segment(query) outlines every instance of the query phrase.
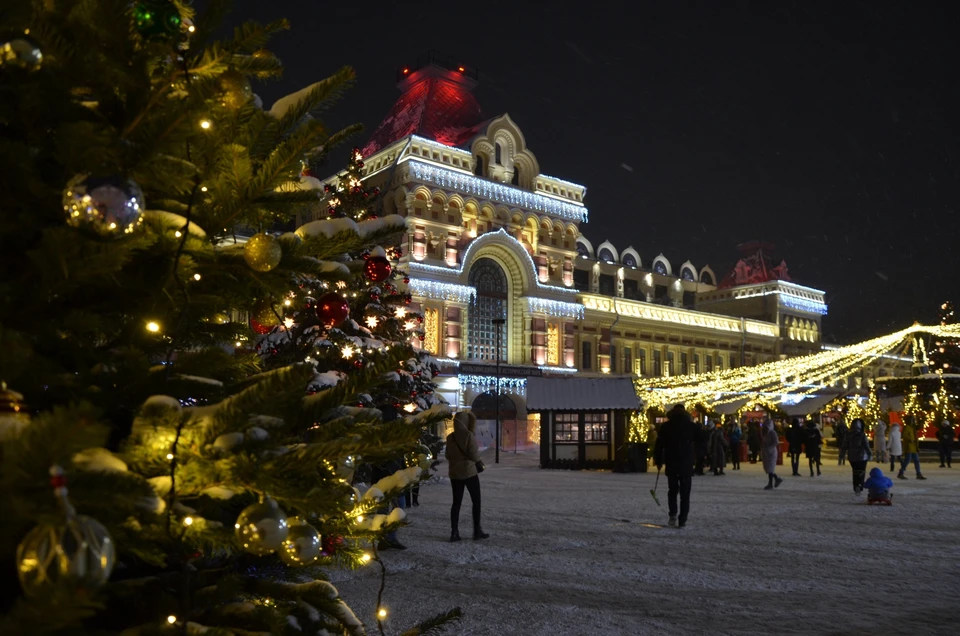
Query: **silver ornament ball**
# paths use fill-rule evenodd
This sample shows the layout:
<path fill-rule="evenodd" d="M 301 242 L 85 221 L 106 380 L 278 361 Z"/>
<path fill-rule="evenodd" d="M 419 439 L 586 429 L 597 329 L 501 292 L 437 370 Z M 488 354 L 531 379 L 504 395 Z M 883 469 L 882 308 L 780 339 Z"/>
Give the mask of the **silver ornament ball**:
<path fill-rule="evenodd" d="M 68 225 L 79 228 L 84 227 L 91 229 L 104 236 L 117 236 L 131 233 L 142 223 L 144 207 L 143 195 L 139 185 L 132 181 L 118 176 L 96 177 L 80 173 L 68 182 L 63 194 L 63 205 Z"/>
<path fill-rule="evenodd" d="M 35 71 L 41 67 L 43 59 L 43 54 L 38 44 L 31 38 L 23 33 L 8 33 L 0 35 L 0 69 L 17 68 L 28 71 Z"/>
<path fill-rule="evenodd" d="M 235 525 L 235 534 L 243 549 L 255 555 L 262 556 L 270 553 L 280 548 L 288 533 L 288 524 L 286 515 L 279 507 L 278 503 L 267 496 L 263 501 L 252 504 L 244 509 L 239 515 Z"/>
<path fill-rule="evenodd" d="M 322 547 L 321 536 L 315 528 L 299 517 L 293 517 L 288 524 L 289 528 L 287 536 L 278 552 L 280 558 L 287 566 L 299 566 L 308 565 L 316 561 L 320 554 Z"/>
<path fill-rule="evenodd" d="M 82 587 L 90 589 L 98 587 L 108 580 L 115 564 L 115 546 L 107 530 L 96 520 L 86 516 L 79 515 L 69 518 L 63 525 L 45 524 L 37 526 L 26 535 L 17 548 L 17 559 L 18 573 L 23 589 L 28 596 L 36 594 L 64 579 L 71 579 Z"/>
<path fill-rule="evenodd" d="M 249 239 L 244 246 L 243 252 L 244 258 L 251 269 L 260 272 L 267 272 L 273 269 L 280 263 L 282 256 L 282 249 L 276 237 L 263 233 L 258 233 Z"/>

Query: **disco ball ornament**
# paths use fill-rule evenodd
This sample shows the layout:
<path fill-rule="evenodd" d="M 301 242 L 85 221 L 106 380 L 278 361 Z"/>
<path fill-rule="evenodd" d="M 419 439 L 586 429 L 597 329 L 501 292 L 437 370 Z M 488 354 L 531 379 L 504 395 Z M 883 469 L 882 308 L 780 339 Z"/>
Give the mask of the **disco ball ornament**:
<path fill-rule="evenodd" d="M 368 280 L 375 283 L 385 280 L 389 277 L 392 271 L 392 267 L 387 258 L 382 256 L 375 256 L 367 259 L 364 268 L 365 275 Z"/>
<path fill-rule="evenodd" d="M 0 69 L 19 69 L 27 71 L 35 71 L 41 67 L 43 60 L 43 55 L 38 43 L 22 32 L 8 32 L 0 35 Z"/>
<path fill-rule="evenodd" d="M 287 566 L 302 566 L 314 563 L 319 557 L 322 549 L 321 536 L 316 529 L 300 517 L 294 517 L 288 521 L 288 532 L 278 551 L 278 556 Z"/>
<path fill-rule="evenodd" d="M 279 549 L 288 535 L 288 524 L 286 515 L 275 501 L 268 497 L 264 497 L 260 502 L 252 504 L 244 509 L 239 515 L 235 525 L 235 534 L 238 541 L 245 551 L 260 556 L 268 554 Z"/>
<path fill-rule="evenodd" d="M 221 98 L 224 105 L 233 110 L 237 110 L 246 104 L 252 99 L 253 95 L 252 87 L 247 77 L 237 70 L 231 69 L 223 73 L 218 80 L 218 86 L 221 92 Z"/>
<path fill-rule="evenodd" d="M 350 310 L 349 305 L 346 300 L 339 294 L 335 292 L 329 292 L 318 299 L 316 306 L 317 317 L 322 323 L 328 327 L 335 326 L 340 324 L 349 317 Z"/>
<path fill-rule="evenodd" d="M 276 326 L 280 324 L 280 322 L 272 308 L 269 304 L 266 304 L 254 312 L 249 321 L 251 329 L 259 335 L 264 335 L 270 332 Z"/>
<path fill-rule="evenodd" d="M 244 246 L 243 251 L 244 258 L 248 265 L 252 269 L 259 272 L 268 272 L 275 268 L 280 262 L 282 257 L 282 250 L 279 241 L 276 237 L 263 233 L 259 233 L 251 237 Z"/>
<path fill-rule="evenodd" d="M 132 13 L 134 28 L 144 38 L 150 40 L 167 40 L 181 34 L 182 18 L 178 9 L 170 0 L 139 0 L 133 4 Z"/>
<path fill-rule="evenodd" d="M 63 469 L 57 465 L 50 469 L 51 483 L 65 518 L 63 522 L 41 524 L 30 531 L 18 545 L 16 559 L 18 575 L 26 596 L 35 596 L 67 579 L 80 588 L 91 590 L 100 586 L 108 580 L 116 561 L 115 545 L 107 529 L 93 518 L 77 514 L 67 498 L 66 482 Z"/>
<path fill-rule="evenodd" d="M 62 200 L 67 222 L 72 227 L 90 229 L 104 236 L 118 236 L 131 233 L 141 225 L 143 219 L 144 201 L 142 192 L 137 182 L 117 176 L 95 177 L 81 173 L 69 181 L 64 191 Z"/>

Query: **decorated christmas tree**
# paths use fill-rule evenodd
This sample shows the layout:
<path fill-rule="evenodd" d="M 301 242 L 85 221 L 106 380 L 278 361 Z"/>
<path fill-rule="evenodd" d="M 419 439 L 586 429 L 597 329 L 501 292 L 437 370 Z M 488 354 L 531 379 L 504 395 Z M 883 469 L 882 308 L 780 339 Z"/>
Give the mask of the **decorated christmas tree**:
<path fill-rule="evenodd" d="M 243 24 L 226 41 L 212 41 L 220 5 L 199 16 L 183 3 L 158 0 L 73 2 L 12 0 L 4 4 L 5 35 L 0 36 L 0 122 L 0 206 L 0 348 L 0 443 L 0 570 L 6 578 L 0 633 L 366 633 L 366 624 L 388 620 L 385 606 L 352 609 L 323 575 L 328 567 L 362 567 L 377 558 L 376 541 L 403 523 L 402 510 L 379 516 L 375 510 L 423 477 L 428 458 L 419 447 L 421 432 L 446 414 L 430 398 L 429 378 L 409 344 L 396 293 L 383 294 L 382 311 L 307 298 L 315 290 L 372 301 L 370 285 L 357 286 L 354 256 L 394 244 L 403 220 L 362 217 L 335 227 L 274 236 L 266 232 L 324 196 L 300 170 L 354 129 L 331 134 L 316 118 L 354 79 L 349 67 L 263 110 L 250 82 L 281 74 L 281 62 L 263 47 L 287 23 Z M 403 458 L 413 465 L 362 494 L 351 485 L 356 464 Z M 312 350 L 283 356 L 274 341 L 294 342 L 309 329 Z M 388 313 L 380 332 L 360 327 L 355 318 Z M 456 609 L 410 630 L 421 634 L 459 615 Z M 398 417 L 373 407 L 401 404 Z M 246 242 L 235 237 L 247 227 L 254 235 Z M 404 386 L 399 369 L 418 379 Z M 403 346 L 376 345 L 392 336 Z"/>
<path fill-rule="evenodd" d="M 931 370 L 948 374 L 960 374 L 960 339 L 936 336 L 929 348 L 929 357 L 931 365 Z M 956 324 L 956 319 L 952 302 L 946 301 L 940 305 L 939 324 L 943 326 Z"/>

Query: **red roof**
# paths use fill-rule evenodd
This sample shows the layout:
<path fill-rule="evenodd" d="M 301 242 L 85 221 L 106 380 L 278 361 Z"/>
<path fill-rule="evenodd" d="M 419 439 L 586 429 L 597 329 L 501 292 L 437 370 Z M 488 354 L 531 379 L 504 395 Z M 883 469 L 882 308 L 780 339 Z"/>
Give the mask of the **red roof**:
<path fill-rule="evenodd" d="M 412 72 L 397 85 L 404 92 L 361 150 L 364 156 L 369 156 L 392 143 L 411 135 L 418 135 L 449 146 L 462 146 L 475 136 L 485 123 L 479 104 L 471 92 L 477 82 L 464 74 L 431 64 Z"/>
<path fill-rule="evenodd" d="M 723 279 L 718 286 L 719 290 L 736 286 L 761 283 L 776 280 L 791 281 L 785 261 L 781 261 L 779 265 L 773 267 L 770 253 L 774 248 L 773 244 L 762 242 L 752 242 L 737 246 L 743 256 Z"/>

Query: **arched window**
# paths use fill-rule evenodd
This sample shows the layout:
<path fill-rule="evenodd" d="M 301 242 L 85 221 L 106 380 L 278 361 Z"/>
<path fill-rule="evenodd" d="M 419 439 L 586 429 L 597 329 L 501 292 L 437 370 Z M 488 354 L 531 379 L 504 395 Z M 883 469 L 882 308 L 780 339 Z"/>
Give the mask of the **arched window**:
<path fill-rule="evenodd" d="M 634 256 L 628 253 L 623 258 L 623 265 L 633 268 L 637 268 L 638 266 L 637 262 Z"/>
<path fill-rule="evenodd" d="M 519 186 L 520 176 L 520 166 L 515 164 L 513 174 L 511 181 L 512 184 Z"/>
<path fill-rule="evenodd" d="M 687 268 L 682 269 L 681 278 L 687 281 L 695 281 L 696 279 L 693 270 Z"/>
<path fill-rule="evenodd" d="M 713 276 L 707 271 L 703 271 L 701 275 L 701 282 L 706 283 L 704 284 L 714 285 L 715 283 Z"/>
<path fill-rule="evenodd" d="M 495 147 L 495 163 L 498 165 L 502 165 L 502 149 L 500 144 L 496 142 Z"/>
<path fill-rule="evenodd" d="M 483 177 L 485 176 L 484 163 L 484 155 L 477 154 L 475 162 L 475 175 Z"/>
<path fill-rule="evenodd" d="M 590 256 L 589 252 L 585 244 L 578 241 L 576 244 L 576 249 L 579 256 L 585 258 L 589 258 Z"/>
<path fill-rule="evenodd" d="M 659 260 L 654 263 L 654 271 L 659 274 L 663 275 L 667 275 L 667 270 L 665 264 Z"/>
<path fill-rule="evenodd" d="M 608 248 L 602 248 L 598 254 L 599 260 L 609 263 L 615 262 L 612 252 Z"/>
<path fill-rule="evenodd" d="M 468 346 L 467 355 L 468 359 L 497 361 L 497 328 L 493 320 L 506 317 L 508 290 L 508 281 L 503 269 L 494 261 L 488 258 L 480 258 L 474 263 L 469 275 L 469 283 L 478 290 L 471 303 L 468 318 Z M 499 361 L 506 362 L 506 325 L 501 327 Z"/>

